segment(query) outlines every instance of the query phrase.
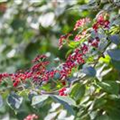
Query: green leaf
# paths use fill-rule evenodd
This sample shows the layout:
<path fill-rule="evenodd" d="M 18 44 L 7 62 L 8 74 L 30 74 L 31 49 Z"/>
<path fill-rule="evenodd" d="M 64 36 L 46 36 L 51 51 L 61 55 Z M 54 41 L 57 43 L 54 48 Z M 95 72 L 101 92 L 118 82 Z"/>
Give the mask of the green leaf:
<path fill-rule="evenodd" d="M 3 105 L 3 100 L 1 94 L 0 96 L 0 107 L 4 106 Z"/>
<path fill-rule="evenodd" d="M 89 66 L 86 67 L 85 65 L 85 67 L 83 66 L 82 72 L 91 77 L 95 77 L 96 73 L 96 71 L 93 67 Z"/>
<path fill-rule="evenodd" d="M 107 52 L 111 58 L 112 59 L 118 61 L 120 61 L 120 49 L 115 49 L 111 50 L 108 50 Z"/>
<path fill-rule="evenodd" d="M 99 109 L 103 107 L 104 105 L 105 107 L 105 105 L 107 102 L 108 101 L 104 98 L 97 98 L 94 103 L 94 109 Z"/>
<path fill-rule="evenodd" d="M 98 113 L 98 111 L 93 111 L 89 113 L 89 115 L 91 119 L 92 120 L 94 120 L 96 116 Z"/>
<path fill-rule="evenodd" d="M 75 111 L 73 109 L 71 105 L 75 105 L 75 103 L 73 102 L 74 101 L 69 98 L 60 96 L 51 96 L 51 98 L 55 100 L 55 101 L 60 103 L 62 106 L 63 104 L 63 106 L 70 114 L 75 115 Z M 65 98 L 65 99 L 64 100 L 64 98 Z"/>
<path fill-rule="evenodd" d="M 118 85 L 116 81 L 106 81 L 104 82 L 98 82 L 97 84 L 105 91 L 109 93 L 115 94 L 118 95 L 119 91 L 119 83 Z"/>
<path fill-rule="evenodd" d="M 109 110 L 108 108 L 108 113 L 111 119 L 112 120 L 120 120 L 120 110 L 116 108 L 117 106 L 116 107 L 110 106 Z M 118 104 L 118 106 L 119 106 L 119 105 Z"/>
<path fill-rule="evenodd" d="M 119 43 L 120 45 L 120 36 L 116 34 L 114 35 L 109 36 L 109 38 L 111 41 L 112 42 L 118 45 Z"/>
<path fill-rule="evenodd" d="M 80 84 L 81 83 L 76 83 L 73 87 L 71 93 L 70 94 L 73 99 L 77 100 L 82 99 L 83 95 L 84 97 L 85 91 L 85 86 Z"/>
<path fill-rule="evenodd" d="M 76 48 L 80 43 L 79 42 L 71 41 L 68 46 L 72 48 Z"/>
<path fill-rule="evenodd" d="M 34 96 L 32 99 L 32 105 L 35 105 L 41 103 L 46 100 L 47 100 L 49 96 L 47 95 L 41 95 L 37 96 Z"/>
<path fill-rule="evenodd" d="M 111 119 L 110 118 L 109 116 L 105 114 L 105 115 L 98 116 L 96 119 L 97 120 L 113 120 Z"/>
<path fill-rule="evenodd" d="M 67 96 L 59 96 L 55 95 L 54 97 L 58 98 L 58 99 L 63 101 L 69 104 L 70 105 L 76 106 L 76 102 L 71 98 Z"/>
<path fill-rule="evenodd" d="M 117 19 L 112 22 L 112 25 L 120 25 L 120 18 L 118 17 Z"/>
<path fill-rule="evenodd" d="M 108 98 L 112 100 L 119 100 L 120 98 L 120 96 L 114 94 L 110 94 L 109 96 L 108 94 Z"/>
<path fill-rule="evenodd" d="M 16 93 L 11 93 L 8 97 L 7 102 L 9 106 L 15 109 L 19 109 L 23 101 L 23 97 L 18 96 Z"/>
<path fill-rule="evenodd" d="M 111 60 L 112 65 L 118 70 L 120 71 L 120 61 Z"/>
<path fill-rule="evenodd" d="M 111 59 L 110 60 L 110 56 L 109 55 L 105 55 L 104 58 L 102 57 L 98 60 L 101 62 L 103 62 L 109 64 Z"/>

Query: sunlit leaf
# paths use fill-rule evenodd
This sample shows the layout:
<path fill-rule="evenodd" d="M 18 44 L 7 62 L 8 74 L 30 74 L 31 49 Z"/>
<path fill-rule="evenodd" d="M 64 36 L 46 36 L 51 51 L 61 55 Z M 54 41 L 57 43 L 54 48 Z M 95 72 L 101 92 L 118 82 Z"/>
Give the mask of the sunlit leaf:
<path fill-rule="evenodd" d="M 112 59 L 118 61 L 120 61 L 120 49 L 112 49 L 114 50 L 109 50 L 107 51 L 109 55 L 111 58 Z"/>
<path fill-rule="evenodd" d="M 19 109 L 22 103 L 23 99 L 23 98 L 14 93 L 13 93 L 9 95 L 7 99 L 7 101 L 8 105 L 15 109 Z"/>
<path fill-rule="evenodd" d="M 32 105 L 35 105 L 41 103 L 46 100 L 47 100 L 49 96 L 47 95 L 41 95 L 37 96 L 34 96 L 32 99 Z"/>

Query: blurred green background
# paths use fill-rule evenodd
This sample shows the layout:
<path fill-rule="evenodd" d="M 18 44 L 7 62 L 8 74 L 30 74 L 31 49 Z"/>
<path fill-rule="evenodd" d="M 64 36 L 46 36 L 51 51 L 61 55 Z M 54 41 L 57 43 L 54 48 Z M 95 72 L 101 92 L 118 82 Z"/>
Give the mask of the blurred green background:
<path fill-rule="evenodd" d="M 31 66 L 31 61 L 36 55 L 41 54 L 46 54 L 51 55 L 51 61 L 54 58 L 58 57 L 63 60 L 65 59 L 65 55 L 68 48 L 64 47 L 62 50 L 58 50 L 58 42 L 60 35 L 66 34 L 72 30 L 75 23 L 79 18 L 88 16 L 89 12 L 86 10 L 81 12 L 75 9 L 78 5 L 81 5 L 89 1 L 85 0 L 0 0 L 0 72 L 7 72 L 11 73 L 21 69 L 27 69 Z"/>

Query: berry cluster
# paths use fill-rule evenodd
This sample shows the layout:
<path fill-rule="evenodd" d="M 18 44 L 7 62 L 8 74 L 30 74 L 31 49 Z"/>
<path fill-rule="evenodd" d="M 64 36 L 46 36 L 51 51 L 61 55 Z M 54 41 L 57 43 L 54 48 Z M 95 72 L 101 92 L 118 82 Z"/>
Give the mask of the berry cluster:
<path fill-rule="evenodd" d="M 83 27 L 88 23 L 90 23 L 90 19 L 88 18 L 84 18 L 79 20 L 78 20 L 75 25 L 74 30 L 74 31 L 81 27 Z"/>
<path fill-rule="evenodd" d="M 35 114 L 31 114 L 29 115 L 25 118 L 23 119 L 26 120 L 33 120 L 38 119 L 38 116 Z"/>
<path fill-rule="evenodd" d="M 60 64 L 59 67 L 49 69 L 49 71 L 47 68 L 50 63 L 47 56 L 45 55 L 39 55 L 32 61 L 33 65 L 29 70 L 21 72 L 22 71 L 12 74 L 4 73 L 0 74 L 0 82 L 2 82 L 2 80 L 6 78 L 10 78 L 12 80 L 14 88 L 15 87 L 22 83 L 26 83 L 27 78 L 28 79 L 33 81 L 32 82 L 38 85 L 42 82 L 46 82 L 46 83 L 50 80 L 54 79 L 57 76 L 55 75 L 59 75 L 59 77 L 55 79 L 60 80 L 60 81 L 64 87 L 65 86 L 67 81 L 66 82 L 67 78 L 72 76 L 72 70 L 77 68 L 80 64 L 81 65 L 85 63 L 85 56 L 91 46 L 97 48 L 98 48 L 99 42 L 100 41 L 98 36 L 95 36 L 95 38 L 91 38 L 91 36 L 86 38 L 87 30 L 85 29 L 84 28 L 81 32 L 81 34 L 76 35 L 74 39 L 74 42 L 77 42 L 84 38 L 86 39 L 85 42 L 80 43 L 74 50 L 73 52 L 69 54 L 65 62 Z M 97 16 L 97 20 L 95 24 L 92 26 L 94 31 L 97 32 L 99 28 L 99 27 L 108 28 L 109 24 L 109 21 L 102 15 L 104 14 L 99 14 L 101 15 Z M 90 19 L 88 18 L 83 18 L 85 19 L 81 19 L 76 22 L 74 30 L 76 30 L 80 27 L 84 27 L 86 24 L 90 22 Z M 64 35 L 60 37 L 59 42 L 59 47 L 60 49 L 63 45 L 65 41 L 67 43 L 71 42 L 67 39 L 73 34 L 69 33 L 66 35 Z M 59 90 L 59 95 L 67 95 L 63 92 L 67 89 L 66 88 Z"/>
<path fill-rule="evenodd" d="M 59 95 L 62 96 L 67 96 L 66 89 L 67 91 L 67 88 L 63 88 L 59 90 Z"/>
<path fill-rule="evenodd" d="M 75 36 L 74 41 L 80 41 L 80 39 L 84 38 L 86 36 L 87 30 L 83 30 L 85 31 L 82 31 L 81 35 L 80 33 Z"/>
<path fill-rule="evenodd" d="M 100 40 L 98 39 L 100 38 L 96 37 L 93 39 L 89 39 L 88 43 L 89 41 L 89 45 L 93 46 L 93 47 L 97 48 Z"/>
<path fill-rule="evenodd" d="M 97 32 L 99 27 L 108 28 L 109 28 L 110 21 L 107 19 L 108 14 L 105 14 L 101 13 L 101 14 L 97 16 L 97 20 L 93 26 L 93 28 L 95 31 L 96 32 Z"/>

